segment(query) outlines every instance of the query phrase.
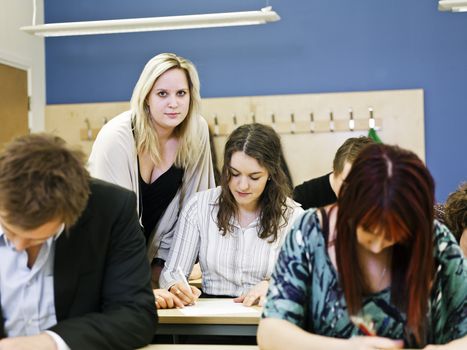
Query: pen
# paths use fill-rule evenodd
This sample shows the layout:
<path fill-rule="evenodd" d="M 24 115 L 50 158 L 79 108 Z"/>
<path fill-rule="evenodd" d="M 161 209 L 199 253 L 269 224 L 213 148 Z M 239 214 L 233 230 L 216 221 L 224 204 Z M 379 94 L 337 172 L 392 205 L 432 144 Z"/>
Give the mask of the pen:
<path fill-rule="evenodd" d="M 375 336 L 376 334 L 374 332 L 367 328 L 367 326 L 363 323 L 358 323 L 357 326 L 364 335 L 369 336 Z"/>
<path fill-rule="evenodd" d="M 369 325 L 366 323 L 365 322 L 361 317 L 351 316 L 351 320 L 358 328 L 364 335 L 369 336 L 376 336 L 376 332 L 372 329 L 371 324 Z"/>

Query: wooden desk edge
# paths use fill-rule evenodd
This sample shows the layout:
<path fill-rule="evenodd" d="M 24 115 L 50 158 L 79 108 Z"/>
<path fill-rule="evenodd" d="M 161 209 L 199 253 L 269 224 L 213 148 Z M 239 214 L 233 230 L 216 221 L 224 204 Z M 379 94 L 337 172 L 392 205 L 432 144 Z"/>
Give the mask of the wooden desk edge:
<path fill-rule="evenodd" d="M 180 309 L 164 309 L 158 310 L 159 322 L 161 324 L 235 324 L 257 325 L 259 323 L 262 308 L 257 306 L 252 306 L 253 312 L 248 314 L 226 314 L 204 315 L 196 316 L 183 314 Z M 198 301 L 203 302 L 204 300 L 209 301 L 224 300 L 222 299 L 201 299 Z"/>

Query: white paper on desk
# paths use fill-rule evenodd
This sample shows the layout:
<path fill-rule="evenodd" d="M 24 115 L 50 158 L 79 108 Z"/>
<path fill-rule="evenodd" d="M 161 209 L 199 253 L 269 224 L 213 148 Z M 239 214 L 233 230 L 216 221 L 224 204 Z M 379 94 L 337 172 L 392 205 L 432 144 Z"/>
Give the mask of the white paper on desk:
<path fill-rule="evenodd" d="M 234 303 L 231 299 L 226 301 L 207 301 L 199 302 L 195 305 L 187 306 L 179 310 L 185 315 L 190 316 L 204 316 L 226 314 L 257 314 L 259 317 L 260 311 L 254 308 L 243 306 L 243 303 Z"/>

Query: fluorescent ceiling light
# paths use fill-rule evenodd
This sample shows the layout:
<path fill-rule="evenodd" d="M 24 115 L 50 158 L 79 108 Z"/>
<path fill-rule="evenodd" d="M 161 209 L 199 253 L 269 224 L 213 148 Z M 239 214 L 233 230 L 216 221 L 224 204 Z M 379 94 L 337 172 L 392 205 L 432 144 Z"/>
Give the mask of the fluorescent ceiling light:
<path fill-rule="evenodd" d="M 438 9 L 441 11 L 464 12 L 467 12 L 467 0 L 439 0 Z"/>
<path fill-rule="evenodd" d="M 113 20 L 73 22 L 40 24 L 38 25 L 20 27 L 20 29 L 30 34 L 46 37 L 103 34 L 135 32 L 154 31 L 185 29 L 219 27 L 263 24 L 280 20 L 279 16 L 270 6 L 257 11 L 251 11 L 220 13 L 175 16 L 123 19 Z"/>

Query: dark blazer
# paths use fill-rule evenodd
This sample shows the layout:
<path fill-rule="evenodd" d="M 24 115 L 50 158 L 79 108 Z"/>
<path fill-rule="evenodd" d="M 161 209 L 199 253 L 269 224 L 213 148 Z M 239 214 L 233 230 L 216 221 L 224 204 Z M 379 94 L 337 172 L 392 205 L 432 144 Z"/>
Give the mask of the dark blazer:
<path fill-rule="evenodd" d="M 336 202 L 337 198 L 330 184 L 329 177 L 331 173 L 326 174 L 326 175 L 303 182 L 302 184 L 295 187 L 293 193 L 293 199 L 297 202 L 301 204 L 303 209 L 323 207 Z"/>
<path fill-rule="evenodd" d="M 93 179 L 91 183 L 91 192 L 87 207 L 76 224 L 61 235 L 56 244 L 54 271 L 54 289 L 57 324 L 49 329 L 60 335 L 71 349 L 132 349 L 144 346 L 151 341 L 156 329 L 157 318 L 153 294 L 150 285 L 150 269 L 146 254 L 145 240 L 137 218 L 135 193 L 99 180 Z M 0 332 L 4 321 L 0 318 Z"/>

